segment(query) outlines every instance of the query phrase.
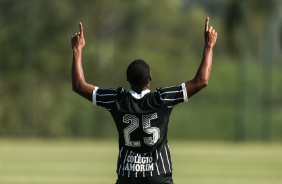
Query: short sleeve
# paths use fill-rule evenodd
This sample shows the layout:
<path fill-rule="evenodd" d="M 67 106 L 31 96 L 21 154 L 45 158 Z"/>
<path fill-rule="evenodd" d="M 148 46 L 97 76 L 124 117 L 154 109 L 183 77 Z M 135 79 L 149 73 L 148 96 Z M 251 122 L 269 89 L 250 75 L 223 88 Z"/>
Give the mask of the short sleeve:
<path fill-rule="evenodd" d="M 181 85 L 182 87 L 184 99 L 184 102 L 188 102 L 188 96 L 186 88 L 185 83 L 182 83 Z"/>
<path fill-rule="evenodd" d="M 174 86 L 166 87 L 162 88 L 158 88 L 157 91 L 159 94 L 162 101 L 168 106 L 174 106 L 178 104 L 179 103 L 183 102 L 187 102 L 188 100 L 187 93 L 185 85 L 185 83 L 182 83 L 182 84 Z"/>
<path fill-rule="evenodd" d="M 118 91 L 119 90 L 112 88 L 95 88 L 93 92 L 93 97 L 92 99 L 94 104 L 97 104 L 95 105 L 103 107 L 109 110 L 111 110 L 113 107 L 115 103 L 114 104 Z"/>
<path fill-rule="evenodd" d="M 92 94 L 92 100 L 93 104 L 97 105 L 96 104 L 96 98 L 97 90 L 100 88 L 96 86 L 95 87 Z"/>

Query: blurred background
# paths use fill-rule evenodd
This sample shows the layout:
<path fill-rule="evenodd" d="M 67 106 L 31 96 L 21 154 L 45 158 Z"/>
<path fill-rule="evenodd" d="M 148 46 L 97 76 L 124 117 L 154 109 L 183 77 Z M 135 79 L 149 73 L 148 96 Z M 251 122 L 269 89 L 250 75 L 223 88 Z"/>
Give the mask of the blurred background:
<path fill-rule="evenodd" d="M 104 184 L 113 183 L 116 179 L 115 169 L 118 150 L 116 129 L 110 114 L 104 109 L 97 107 L 73 92 L 71 84 L 71 74 L 72 52 L 70 40 L 72 35 L 79 31 L 78 22 L 83 22 L 86 42 L 83 54 L 84 73 L 87 81 L 100 87 L 122 87 L 130 89 L 125 76 L 125 71 L 129 63 L 138 58 L 144 59 L 151 67 L 153 78 L 151 86 L 152 90 L 158 87 L 177 85 L 194 77 L 202 58 L 204 43 L 204 25 L 206 16 L 210 16 L 210 23 L 218 33 L 218 39 L 214 51 L 213 66 L 209 86 L 193 97 L 187 103 L 176 106 L 172 114 L 169 126 L 169 136 L 174 172 L 174 182 L 180 184 L 192 183 L 197 184 L 282 184 L 282 94 L 282 1 L 276 0 L 105 0 L 0 0 L 0 180 L 1 184 L 91 184 L 95 183 Z"/>
<path fill-rule="evenodd" d="M 125 75 L 126 66 L 137 57 L 143 59 L 150 64 L 153 77 L 152 90 L 159 87 L 179 84 L 193 78 L 201 61 L 204 44 L 203 34 L 205 18 L 210 16 L 210 23 L 218 33 L 218 40 L 214 50 L 214 60 L 209 86 L 195 96 L 187 103 L 175 107 L 169 126 L 169 137 L 173 139 L 240 141 L 282 141 L 282 65 L 281 61 L 282 51 L 282 0 L 164 0 L 160 1 L 142 0 L 138 1 L 128 0 L 79 0 L 21 0 L 0 0 L 0 116 L 0 138 L 116 138 L 117 135 L 113 121 L 109 113 L 85 100 L 72 91 L 70 73 L 72 58 L 70 39 L 73 34 L 79 31 L 78 22 L 83 22 L 86 44 L 83 55 L 84 72 L 87 81 L 100 87 L 122 87 L 129 89 Z"/>

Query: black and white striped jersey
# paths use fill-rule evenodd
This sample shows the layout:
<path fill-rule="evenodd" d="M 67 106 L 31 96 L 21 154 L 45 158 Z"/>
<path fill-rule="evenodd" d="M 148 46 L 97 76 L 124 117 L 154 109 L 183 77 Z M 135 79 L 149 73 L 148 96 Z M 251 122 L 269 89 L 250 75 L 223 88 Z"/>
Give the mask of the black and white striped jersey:
<path fill-rule="evenodd" d="M 138 94 L 133 91 L 127 91 L 123 88 L 101 88 L 95 87 L 93 94 L 93 103 L 97 105 L 105 108 L 111 113 L 117 128 L 119 136 L 119 151 L 116 174 L 131 177 L 145 177 L 158 175 L 172 172 L 172 167 L 170 153 L 167 137 L 169 117 L 174 106 L 182 102 L 188 101 L 185 84 L 183 82 L 182 84 L 175 86 L 159 88 L 154 92 L 150 92 L 149 90 L 145 90 L 140 94 Z"/>

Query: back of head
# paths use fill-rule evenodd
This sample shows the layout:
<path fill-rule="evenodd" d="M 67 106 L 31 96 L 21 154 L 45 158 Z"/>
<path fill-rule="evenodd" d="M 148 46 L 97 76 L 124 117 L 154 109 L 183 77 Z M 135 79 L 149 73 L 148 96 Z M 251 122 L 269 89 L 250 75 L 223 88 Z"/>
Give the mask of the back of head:
<path fill-rule="evenodd" d="M 149 83 L 150 79 L 150 68 L 148 64 L 143 60 L 139 59 L 135 60 L 128 66 L 126 73 L 127 77 L 127 81 L 132 85 L 130 86 L 139 87 L 143 87 L 147 84 Z"/>

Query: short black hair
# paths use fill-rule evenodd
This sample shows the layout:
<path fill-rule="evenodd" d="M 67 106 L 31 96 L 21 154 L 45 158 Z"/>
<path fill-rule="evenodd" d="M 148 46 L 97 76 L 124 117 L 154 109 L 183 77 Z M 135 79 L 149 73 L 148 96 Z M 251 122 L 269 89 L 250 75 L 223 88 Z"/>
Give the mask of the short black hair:
<path fill-rule="evenodd" d="M 126 73 L 127 77 L 127 81 L 133 86 L 138 87 L 144 87 L 149 82 L 150 78 L 150 68 L 149 66 L 144 60 L 140 59 L 135 59 L 128 67 Z"/>

